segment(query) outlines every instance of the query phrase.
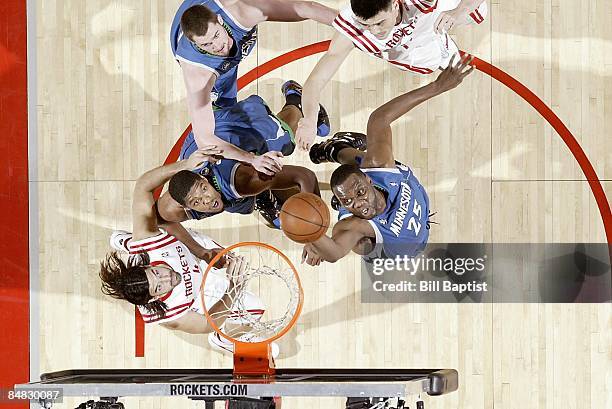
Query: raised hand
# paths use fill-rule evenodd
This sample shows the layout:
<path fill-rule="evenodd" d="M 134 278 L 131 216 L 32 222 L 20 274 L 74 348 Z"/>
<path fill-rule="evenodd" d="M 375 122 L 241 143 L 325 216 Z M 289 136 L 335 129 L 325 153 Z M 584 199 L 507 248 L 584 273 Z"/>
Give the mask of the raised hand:
<path fill-rule="evenodd" d="M 317 132 L 317 126 L 316 121 L 305 120 L 303 117 L 298 123 L 298 127 L 296 131 L 296 145 L 299 149 L 304 151 L 308 151 L 312 145 L 315 139 Z"/>
<path fill-rule="evenodd" d="M 207 145 L 200 148 L 191 154 L 189 158 L 186 160 L 185 164 L 188 169 L 197 169 L 205 162 L 218 163 L 221 159 L 219 155 L 221 155 L 223 151 L 214 145 Z"/>
<path fill-rule="evenodd" d="M 435 32 L 439 34 L 450 31 L 454 27 L 458 20 L 461 14 L 459 9 L 453 9 L 455 10 L 444 11 L 440 15 L 436 20 L 434 24 L 434 28 Z"/>
<path fill-rule="evenodd" d="M 457 58 L 455 55 L 452 56 L 448 66 L 437 78 L 434 83 L 440 93 L 450 90 L 458 86 L 463 80 L 467 76 L 475 69 L 473 63 L 474 57 L 466 53 L 459 61 L 455 62 Z"/>
<path fill-rule="evenodd" d="M 322 259 L 317 252 L 314 246 L 310 243 L 304 245 L 302 256 L 302 263 L 306 262 L 308 264 L 312 266 L 316 266 L 321 265 Z"/>
<path fill-rule="evenodd" d="M 282 170 L 282 162 L 283 154 L 280 152 L 273 151 L 271 152 L 267 152 L 263 155 L 255 156 L 251 164 L 257 171 L 265 174 L 271 176 Z"/>
<path fill-rule="evenodd" d="M 248 269 L 249 265 L 244 257 L 234 256 L 228 259 L 228 263 L 226 271 L 227 277 L 230 282 L 230 287 L 227 291 L 231 291 L 235 294 L 240 292 L 245 281 L 246 277 L 246 273 Z"/>

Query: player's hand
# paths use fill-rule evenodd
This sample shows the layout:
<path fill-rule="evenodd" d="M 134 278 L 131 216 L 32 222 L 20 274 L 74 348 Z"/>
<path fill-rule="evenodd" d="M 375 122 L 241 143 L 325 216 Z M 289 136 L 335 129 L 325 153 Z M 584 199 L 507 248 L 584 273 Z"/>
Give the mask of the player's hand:
<path fill-rule="evenodd" d="M 204 162 L 217 163 L 222 159 L 218 156 L 222 154 L 223 150 L 218 148 L 214 145 L 206 145 L 193 152 L 185 162 L 186 169 L 196 169 L 200 167 Z"/>
<path fill-rule="evenodd" d="M 251 165 L 256 170 L 267 175 L 272 176 L 278 172 L 282 170 L 282 161 L 283 155 L 281 152 L 274 151 L 270 152 L 267 152 L 262 155 L 256 156 L 252 159 Z"/>
<path fill-rule="evenodd" d="M 296 140 L 296 145 L 299 149 L 304 151 L 308 151 L 314 142 L 317 131 L 316 118 L 314 121 L 303 118 L 299 120 L 295 138 Z"/>
<path fill-rule="evenodd" d="M 473 63 L 474 57 L 466 53 L 459 61 L 455 62 L 458 59 L 456 55 L 452 56 L 448 66 L 438 77 L 434 82 L 434 84 L 437 88 L 439 93 L 441 93 L 452 89 L 458 86 L 463 80 L 467 76 L 475 69 Z"/>
<path fill-rule="evenodd" d="M 246 276 L 246 272 L 248 269 L 249 265 L 245 258 L 240 256 L 235 256 L 228 259 L 228 263 L 226 271 L 227 277 L 230 282 L 230 290 L 234 292 L 239 292 L 244 284 Z"/>
<path fill-rule="evenodd" d="M 320 265 L 323 260 L 322 259 L 317 252 L 314 246 L 310 243 L 304 245 L 301 264 L 305 262 L 312 266 L 316 266 Z"/>
<path fill-rule="evenodd" d="M 436 33 L 441 34 L 445 32 L 448 32 L 456 25 L 462 11 L 458 9 L 453 10 L 445 11 L 441 13 L 437 19 L 434 24 L 434 29 Z"/>

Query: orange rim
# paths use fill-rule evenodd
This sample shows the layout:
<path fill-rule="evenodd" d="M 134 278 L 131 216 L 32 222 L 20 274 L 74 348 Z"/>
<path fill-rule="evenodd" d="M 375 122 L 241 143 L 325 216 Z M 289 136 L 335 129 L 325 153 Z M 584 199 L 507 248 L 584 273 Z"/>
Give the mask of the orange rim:
<path fill-rule="evenodd" d="M 246 346 L 256 344 L 269 344 L 286 334 L 295 324 L 301 313 L 303 302 L 303 290 L 297 270 L 289 258 L 279 250 L 269 244 L 253 241 L 239 242 L 224 249 L 215 256 L 208 265 L 204 273 L 200 289 L 200 295 L 205 316 L 209 324 L 214 331 L 235 344 Z M 250 343 L 239 341 L 223 332 L 213 321 L 206 307 L 204 296 L 204 286 L 210 270 L 223 256 L 234 249 L 249 246 L 258 246 L 272 251 L 279 255 L 290 267 L 294 274 L 299 291 L 298 298 L 298 304 L 294 315 L 288 324 L 277 334 L 263 341 Z"/>

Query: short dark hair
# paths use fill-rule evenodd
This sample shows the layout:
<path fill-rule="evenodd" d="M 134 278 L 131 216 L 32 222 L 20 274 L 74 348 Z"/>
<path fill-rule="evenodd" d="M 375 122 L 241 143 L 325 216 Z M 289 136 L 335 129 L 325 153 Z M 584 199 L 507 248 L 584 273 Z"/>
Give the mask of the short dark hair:
<path fill-rule="evenodd" d="M 331 176 L 330 182 L 330 186 L 333 188 L 339 185 L 348 179 L 349 176 L 354 174 L 366 176 L 357 165 L 353 164 L 343 164 L 334 171 Z"/>
<path fill-rule="evenodd" d="M 168 192 L 173 199 L 177 202 L 183 206 L 186 206 L 186 198 L 193 185 L 201 179 L 201 176 L 194 172 L 187 170 L 182 170 L 176 174 L 170 179 L 169 183 Z"/>
<path fill-rule="evenodd" d="M 352 10 L 355 15 L 364 19 L 369 19 L 375 16 L 382 11 L 390 8 L 394 0 L 351 0 L 350 4 Z"/>
<path fill-rule="evenodd" d="M 99 275 L 102 281 L 101 289 L 102 293 L 117 299 L 123 299 L 135 305 L 142 306 L 157 318 L 163 318 L 167 310 L 167 306 L 164 302 L 153 299 L 149 291 L 149 284 L 145 269 L 150 263 L 150 259 L 146 253 L 134 256 L 130 256 L 127 263 L 124 263 L 116 251 L 112 251 L 101 263 Z"/>
<path fill-rule="evenodd" d="M 217 15 L 204 5 L 194 5 L 186 10 L 181 17 L 180 23 L 183 33 L 189 40 L 193 40 L 193 36 L 204 36 L 207 32 L 209 23 L 217 21 Z"/>

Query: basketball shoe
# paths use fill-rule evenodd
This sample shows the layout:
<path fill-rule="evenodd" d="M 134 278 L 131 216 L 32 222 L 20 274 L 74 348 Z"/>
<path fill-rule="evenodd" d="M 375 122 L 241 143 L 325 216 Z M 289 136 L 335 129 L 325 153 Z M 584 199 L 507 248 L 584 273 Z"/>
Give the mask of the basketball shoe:
<path fill-rule="evenodd" d="M 281 86 L 281 90 L 286 100 L 286 104 L 294 105 L 302 112 L 301 98 L 302 96 L 302 86 L 294 80 L 288 80 Z M 317 124 L 317 135 L 323 137 L 329 135 L 330 131 L 330 124 L 328 115 L 325 109 L 322 105 L 319 105 L 320 109 L 319 110 Z"/>
<path fill-rule="evenodd" d="M 337 132 L 334 136 L 320 143 L 314 144 L 311 148 L 309 154 L 311 161 L 316 164 L 328 162 L 338 162 L 338 153 L 345 148 L 354 148 L 360 151 L 365 151 L 367 148 L 367 140 L 365 134 L 356 132 Z"/>
<path fill-rule="evenodd" d="M 266 190 L 255 197 L 255 208 L 259 213 L 265 221 L 267 226 L 272 228 L 279 229 L 280 227 L 280 218 L 279 220 L 280 210 L 281 206 L 277 199 L 270 190 Z"/>

